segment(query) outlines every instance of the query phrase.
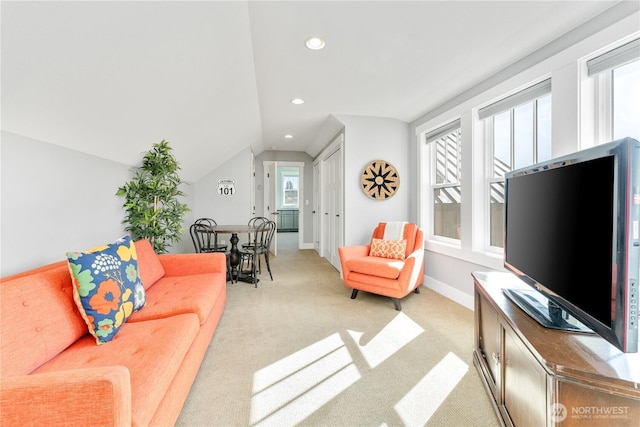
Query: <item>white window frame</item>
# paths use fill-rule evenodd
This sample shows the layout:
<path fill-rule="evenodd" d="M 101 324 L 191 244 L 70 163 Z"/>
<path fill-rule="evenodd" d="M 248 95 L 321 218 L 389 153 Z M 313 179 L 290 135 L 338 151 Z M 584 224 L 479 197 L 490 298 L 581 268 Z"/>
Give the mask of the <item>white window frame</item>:
<path fill-rule="evenodd" d="M 427 223 L 429 226 L 427 234 L 427 238 L 432 241 L 439 241 L 454 247 L 460 247 L 462 238 L 452 238 L 444 236 L 436 235 L 434 231 L 434 221 L 435 209 L 434 190 L 450 187 L 460 187 L 462 196 L 462 181 L 461 177 L 462 171 L 462 136 L 458 140 L 457 144 L 458 156 L 457 168 L 458 168 L 457 176 L 458 180 L 455 182 L 450 182 L 436 183 L 437 169 L 435 163 L 437 159 L 435 141 L 455 131 L 459 131 L 462 134 L 462 130 L 460 118 L 455 119 L 438 127 L 430 131 L 423 133 L 422 140 L 426 147 L 425 151 L 429 154 L 424 164 L 429 166 L 429 181 L 427 187 L 429 192 L 428 201 L 428 210 Z M 461 216 L 462 214 L 462 206 L 461 207 Z M 462 198 L 460 202 L 462 204 Z"/>
<path fill-rule="evenodd" d="M 492 184 L 504 182 L 504 177 L 494 177 L 493 169 L 494 155 L 493 133 L 494 127 L 488 123 L 495 116 L 508 111 L 510 115 L 510 167 L 514 166 L 514 113 L 517 108 L 528 103 L 533 103 L 533 165 L 538 161 L 538 136 L 537 132 L 538 112 L 537 100 L 552 94 L 550 77 L 531 85 L 515 93 L 506 96 L 486 106 L 479 108 L 478 113 L 479 122 L 484 130 L 483 134 L 485 151 L 485 167 L 482 205 L 484 214 L 484 221 L 482 235 L 482 249 L 486 254 L 502 255 L 505 248 L 491 245 L 491 216 L 490 189 Z"/>
<path fill-rule="evenodd" d="M 282 178 L 282 197 L 281 206 L 284 208 L 299 208 L 299 175 L 290 175 L 284 174 Z M 295 191 L 296 203 L 286 203 L 287 195 L 287 191 Z M 290 189 L 286 188 L 287 179 L 290 179 L 292 184 L 294 188 Z"/>
<path fill-rule="evenodd" d="M 640 34 L 635 34 L 614 46 L 610 46 L 583 60 L 582 68 L 584 76 L 582 80 L 584 85 L 583 92 L 588 103 L 590 98 L 593 105 L 581 106 L 583 112 L 592 111 L 593 117 L 590 121 L 587 117 L 585 123 L 592 123 L 593 141 L 586 137 L 590 132 L 589 127 L 583 128 L 584 141 L 582 141 L 581 149 L 587 148 L 592 145 L 596 145 L 610 142 L 613 138 L 613 70 L 640 59 Z"/>

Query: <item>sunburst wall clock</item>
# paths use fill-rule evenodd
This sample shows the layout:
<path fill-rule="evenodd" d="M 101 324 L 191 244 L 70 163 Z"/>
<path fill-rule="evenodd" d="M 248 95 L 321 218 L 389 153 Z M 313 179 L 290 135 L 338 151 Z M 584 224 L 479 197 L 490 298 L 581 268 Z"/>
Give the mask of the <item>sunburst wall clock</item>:
<path fill-rule="evenodd" d="M 382 160 L 374 160 L 367 164 L 362 172 L 361 181 L 361 186 L 365 194 L 372 199 L 380 200 L 384 200 L 388 199 L 394 195 L 398 189 L 400 184 L 400 179 L 396 168 L 391 164 Z"/>

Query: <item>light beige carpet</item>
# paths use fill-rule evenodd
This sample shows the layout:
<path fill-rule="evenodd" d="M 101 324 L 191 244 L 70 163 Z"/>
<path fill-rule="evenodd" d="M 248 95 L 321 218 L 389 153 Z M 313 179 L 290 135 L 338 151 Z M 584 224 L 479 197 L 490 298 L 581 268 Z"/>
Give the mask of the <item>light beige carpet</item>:
<path fill-rule="evenodd" d="M 471 311 L 422 286 L 421 294 L 412 294 L 403 300 L 403 312 L 396 311 L 390 299 L 362 292 L 352 300 L 337 271 L 313 250 L 296 251 L 297 233 L 280 233 L 279 238 L 279 255 L 271 260 L 274 280 L 270 280 L 264 264 L 257 289 L 246 283 L 228 284 L 228 301 L 221 320 L 177 424 L 181 426 L 372 426 L 495 426 L 499 424 L 472 360 L 474 324 Z"/>

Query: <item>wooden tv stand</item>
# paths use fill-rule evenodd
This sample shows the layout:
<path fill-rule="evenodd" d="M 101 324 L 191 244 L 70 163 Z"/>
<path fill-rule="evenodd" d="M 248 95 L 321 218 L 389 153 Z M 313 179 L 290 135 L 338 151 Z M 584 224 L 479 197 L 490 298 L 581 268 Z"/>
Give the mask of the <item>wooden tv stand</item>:
<path fill-rule="evenodd" d="M 522 311 L 502 293 L 502 288 L 518 288 L 527 289 L 527 285 L 510 273 L 494 272 L 472 274 L 474 281 L 475 305 L 475 340 L 474 361 L 501 421 L 507 426 L 631 426 L 638 427 L 640 420 L 640 353 L 622 353 L 598 335 L 562 331 L 544 328 Z"/>

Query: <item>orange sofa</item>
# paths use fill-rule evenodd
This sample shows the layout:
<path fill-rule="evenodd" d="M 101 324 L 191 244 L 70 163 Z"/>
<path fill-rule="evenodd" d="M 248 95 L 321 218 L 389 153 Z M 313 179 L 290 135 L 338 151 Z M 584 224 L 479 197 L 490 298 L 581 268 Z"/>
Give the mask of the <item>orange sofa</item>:
<path fill-rule="evenodd" d="M 99 346 L 91 335 L 73 300 L 72 282 L 67 261 L 60 262 L 1 279 L 0 291 L 0 426 L 146 426 L 150 425 L 167 426 L 175 424 L 222 314 L 226 299 L 226 262 L 224 253 L 157 255 L 148 241 L 134 242 L 137 252 L 139 277 L 146 291 L 146 305 L 128 318 L 112 341 Z"/>
<path fill-rule="evenodd" d="M 394 256 L 386 254 L 374 254 L 372 246 L 375 240 L 384 240 L 385 230 L 388 223 L 382 222 L 373 230 L 371 243 L 366 245 L 344 246 L 338 248 L 342 271 L 342 277 L 346 286 L 353 289 L 351 299 L 356 298 L 359 290 L 385 296 L 390 297 L 398 311 L 402 309 L 400 299 L 412 292 L 419 293 L 419 286 L 423 283 L 424 269 L 424 261 L 423 230 L 413 223 L 407 223 L 403 226 L 401 240 L 395 241 L 403 244 L 401 256 Z"/>

